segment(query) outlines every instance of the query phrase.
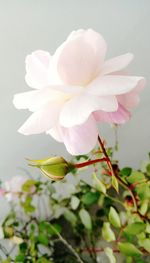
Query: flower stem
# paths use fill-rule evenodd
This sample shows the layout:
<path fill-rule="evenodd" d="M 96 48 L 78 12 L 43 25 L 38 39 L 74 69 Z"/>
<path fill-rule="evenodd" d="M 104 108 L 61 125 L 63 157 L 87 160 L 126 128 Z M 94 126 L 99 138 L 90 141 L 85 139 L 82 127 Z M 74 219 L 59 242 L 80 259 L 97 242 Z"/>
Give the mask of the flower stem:
<path fill-rule="evenodd" d="M 134 194 L 128 185 L 114 172 L 112 164 L 110 159 L 107 153 L 103 143 L 99 135 L 98 137 L 98 141 L 100 145 L 101 149 L 103 153 L 106 158 L 107 164 L 113 176 L 115 176 L 118 181 L 125 189 L 129 191 L 133 200 L 134 206 L 136 211 L 138 210 L 137 207 L 136 199 L 135 198 Z"/>
<path fill-rule="evenodd" d="M 72 253 L 76 258 L 79 263 L 84 263 L 77 252 L 75 250 L 67 241 L 67 240 L 62 237 L 62 236 L 52 224 L 51 223 L 51 227 L 56 234 L 59 238 L 59 239 Z"/>
<path fill-rule="evenodd" d="M 106 158 L 103 158 L 99 159 L 91 160 L 81 163 L 74 164 L 75 168 L 82 168 L 87 166 L 92 165 L 96 163 L 107 161 Z"/>

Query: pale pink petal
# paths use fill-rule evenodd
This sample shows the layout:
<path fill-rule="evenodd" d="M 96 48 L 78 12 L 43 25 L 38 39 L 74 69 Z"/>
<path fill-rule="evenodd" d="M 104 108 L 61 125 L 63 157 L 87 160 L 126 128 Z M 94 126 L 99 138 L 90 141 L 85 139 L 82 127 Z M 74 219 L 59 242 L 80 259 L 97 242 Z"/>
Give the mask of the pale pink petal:
<path fill-rule="evenodd" d="M 83 29 L 78 29 L 80 30 L 75 30 L 71 32 L 67 38 L 67 41 L 73 40 L 78 37 L 82 35 L 83 33 L 84 35 L 85 30 Z"/>
<path fill-rule="evenodd" d="M 38 89 L 48 86 L 49 82 L 49 70 L 51 59 L 51 57 L 49 53 L 45 51 L 39 50 L 38 50 L 27 56 L 26 59 L 26 74 L 25 79 L 28 85 L 33 88 Z"/>
<path fill-rule="evenodd" d="M 122 124 L 129 120 L 131 116 L 130 112 L 123 107 L 123 106 L 119 104 L 118 110 L 115 112 L 109 112 L 109 113 L 101 111 L 97 111 L 93 113 L 93 115 L 96 121 L 99 122 L 106 122 L 111 124 L 115 123 L 113 124 Z"/>
<path fill-rule="evenodd" d="M 84 85 L 96 77 L 103 63 L 106 51 L 106 44 L 102 36 L 93 30 L 89 29 L 90 30 L 85 30 L 82 34 L 78 34 L 70 40 L 65 42 L 59 47 L 54 55 L 53 59 L 56 60 L 55 64 L 57 64 L 57 71 L 64 83 L 75 85 Z"/>
<path fill-rule="evenodd" d="M 46 134 L 48 134 L 52 136 L 55 140 L 59 142 L 63 142 L 62 132 L 61 128 L 59 124 L 57 124 L 57 125 L 46 132 Z"/>
<path fill-rule="evenodd" d="M 118 107 L 118 105 L 117 100 L 115 96 L 107 96 L 103 97 L 88 95 L 84 92 L 82 95 L 74 97 L 74 98 L 65 103 L 61 111 L 59 120 L 61 125 L 65 127 L 71 127 L 75 125 L 79 125 L 83 123 L 87 120 L 91 113 L 97 110 L 101 110 L 109 112 L 116 111 Z"/>
<path fill-rule="evenodd" d="M 118 95 L 126 93 L 130 91 L 136 87 L 141 80 L 143 80 L 143 78 L 142 77 L 130 76 L 112 75 L 107 75 L 102 77 L 100 76 L 98 77 L 88 85 L 87 90 L 88 93 L 90 94 L 102 96 L 111 95 Z"/>
<path fill-rule="evenodd" d="M 132 109 L 133 107 L 137 106 L 137 105 L 139 102 L 140 101 L 139 94 L 143 89 L 145 85 L 145 80 L 143 80 L 145 79 L 141 80 L 135 88 L 135 89 L 127 93 L 122 95 L 118 95 L 117 98 L 117 99 L 120 103 L 121 104 L 126 108 L 128 109 Z"/>
<path fill-rule="evenodd" d="M 40 108 L 48 102 L 55 101 L 62 101 L 68 98 L 67 92 L 62 92 L 58 90 L 61 90 L 57 87 L 56 86 L 56 90 L 54 86 L 50 87 L 44 88 L 43 89 L 26 92 L 18 94 L 15 95 L 14 98 L 13 102 L 16 108 L 19 109 L 28 109 L 33 112 L 40 109 Z"/>
<path fill-rule="evenodd" d="M 73 94 L 77 94 L 81 93 L 84 89 L 85 88 L 81 86 L 69 85 L 50 85 L 51 89 L 53 89 L 64 93 Z"/>
<path fill-rule="evenodd" d="M 25 135 L 38 134 L 46 131 L 56 125 L 61 107 L 62 107 L 62 104 L 57 103 L 53 102 L 54 103 L 50 103 L 42 108 L 42 109 L 33 113 L 27 120 L 19 130 L 19 132 Z"/>
<path fill-rule="evenodd" d="M 101 71 L 101 75 L 104 75 L 109 74 L 114 72 L 118 72 L 127 67 L 130 62 L 131 62 L 133 58 L 133 54 L 129 53 L 126 53 L 126 54 L 118 56 L 106 61 L 103 66 L 102 70 Z"/>
<path fill-rule="evenodd" d="M 27 109 L 31 106 L 28 106 L 35 100 L 36 96 L 38 93 L 38 91 L 34 91 L 36 90 L 32 91 L 22 93 L 16 94 L 15 94 L 13 99 L 13 103 L 17 109 Z"/>
<path fill-rule="evenodd" d="M 98 132 L 94 118 L 91 115 L 90 118 L 83 124 L 79 126 L 75 126 L 70 128 L 64 128 L 63 133 L 63 141 L 69 153 L 73 155 L 77 155 L 86 154 L 90 152 L 95 146 L 97 141 L 98 133 Z"/>

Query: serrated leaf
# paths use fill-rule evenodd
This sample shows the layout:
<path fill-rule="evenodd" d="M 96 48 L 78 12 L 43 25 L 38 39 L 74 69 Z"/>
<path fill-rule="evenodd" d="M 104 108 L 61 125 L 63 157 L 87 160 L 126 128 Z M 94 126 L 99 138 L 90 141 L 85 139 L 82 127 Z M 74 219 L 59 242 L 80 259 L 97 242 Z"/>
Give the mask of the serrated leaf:
<path fill-rule="evenodd" d="M 96 189 L 104 194 L 106 194 L 106 188 L 104 184 L 97 178 L 96 173 L 93 173 L 92 177 L 93 175 L 93 182 L 94 186 Z"/>
<path fill-rule="evenodd" d="M 136 222 L 128 225 L 124 228 L 124 232 L 126 232 L 128 234 L 135 235 L 139 234 L 145 230 L 146 226 L 143 222 Z"/>
<path fill-rule="evenodd" d="M 109 221 L 114 227 L 119 228 L 121 227 L 121 224 L 119 216 L 116 210 L 112 207 L 111 206 L 109 213 Z"/>
<path fill-rule="evenodd" d="M 87 210 L 83 209 L 82 208 L 79 212 L 79 216 L 83 225 L 84 225 L 86 229 L 91 230 L 92 228 L 92 224 L 91 217 Z"/>
<path fill-rule="evenodd" d="M 107 247 L 104 249 L 104 251 L 108 258 L 110 263 L 116 263 L 117 262 L 115 257 L 113 253 L 113 250 L 111 248 Z"/>
<path fill-rule="evenodd" d="M 108 242 L 110 242 L 116 240 L 115 235 L 110 226 L 110 223 L 108 222 L 104 222 L 102 229 L 102 235 L 104 239 Z"/>
<path fill-rule="evenodd" d="M 113 174 L 112 177 L 112 185 L 117 192 L 118 194 L 119 190 L 119 185 L 117 180 L 115 176 Z"/>
<path fill-rule="evenodd" d="M 118 245 L 120 252 L 122 252 L 124 255 L 129 256 L 138 256 L 142 255 L 142 252 L 132 244 L 130 243 L 125 242 L 127 243 L 120 243 L 122 242 L 118 243 Z"/>

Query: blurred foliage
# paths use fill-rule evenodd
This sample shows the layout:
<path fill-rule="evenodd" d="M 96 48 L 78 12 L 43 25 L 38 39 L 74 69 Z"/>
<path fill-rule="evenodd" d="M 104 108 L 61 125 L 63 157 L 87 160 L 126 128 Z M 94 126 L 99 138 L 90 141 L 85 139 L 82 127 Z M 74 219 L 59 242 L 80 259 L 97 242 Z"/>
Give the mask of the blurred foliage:
<path fill-rule="evenodd" d="M 127 167 L 120 169 L 117 162 L 113 162 L 113 167 L 116 174 L 115 178 L 111 177 L 106 163 L 97 163 L 92 165 L 90 171 L 92 175 L 89 184 L 79 177 L 80 172 L 89 173 L 88 167 L 80 169 L 74 169 L 72 175 L 70 174 L 64 178 L 62 182 L 54 182 L 49 180 L 29 178 L 23 183 L 21 192 L 16 193 L 15 197 L 10 200 L 10 211 L 1 224 L 0 234 L 1 238 L 0 245 L 0 262 L 7 263 L 11 262 L 34 263 L 74 263 L 78 262 L 93 263 L 99 262 L 99 256 L 102 252 L 110 263 L 121 262 L 117 259 L 118 255 L 122 255 L 122 262 L 130 263 L 134 262 L 139 263 L 150 262 L 150 177 L 150 158 L 142 163 L 141 169 L 137 170 Z M 78 163 L 90 161 L 93 156 L 99 158 L 103 157 L 101 153 L 97 151 L 91 153 L 91 156 L 78 156 L 71 162 Z M 112 158 L 112 150 L 108 148 L 108 154 Z M 5 192 L 3 196 L 7 198 L 8 192 Z M 118 177 L 124 184 L 119 184 Z"/>

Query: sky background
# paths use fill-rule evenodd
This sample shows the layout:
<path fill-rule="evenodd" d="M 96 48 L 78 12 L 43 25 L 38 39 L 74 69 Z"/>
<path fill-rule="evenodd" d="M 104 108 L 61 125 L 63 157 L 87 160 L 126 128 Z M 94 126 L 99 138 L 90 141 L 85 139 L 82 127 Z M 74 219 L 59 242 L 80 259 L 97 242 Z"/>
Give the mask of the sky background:
<path fill-rule="evenodd" d="M 121 165 L 131 165 L 135 167 L 139 167 L 141 160 L 145 159 L 150 149 L 150 69 L 149 63 L 150 59 L 150 0 L 145 0 L 67 0 L 28 0 L 24 1 L 16 0 L 0 0 L 0 104 L 1 126 L 0 147 L 0 178 L 10 178 L 15 175 L 24 174 L 23 169 L 36 173 L 28 167 L 26 162 L 25 157 L 33 158 L 34 159 L 52 155 L 62 155 L 70 158 L 64 146 L 55 141 L 49 136 L 44 134 L 31 136 L 27 137 L 17 133 L 17 129 L 20 127 L 30 114 L 28 111 L 19 111 L 14 108 L 12 102 L 14 94 L 30 90 L 27 86 L 24 80 L 25 72 L 25 67 L 24 62 L 26 55 L 37 49 L 41 49 L 46 50 L 53 54 L 55 50 L 65 39 L 71 31 L 81 28 L 92 28 L 102 34 L 108 43 L 108 49 L 107 58 L 120 55 L 129 52 L 134 53 L 135 58 L 130 68 L 133 75 L 141 75 L 146 77 L 147 81 L 147 87 L 141 95 L 141 101 L 138 107 L 134 111 L 133 118 L 129 122 L 119 129 L 119 152 L 118 154 Z M 100 130 L 104 138 L 108 141 L 108 145 L 113 145 L 114 141 L 114 133 L 109 125 L 101 125 Z"/>

